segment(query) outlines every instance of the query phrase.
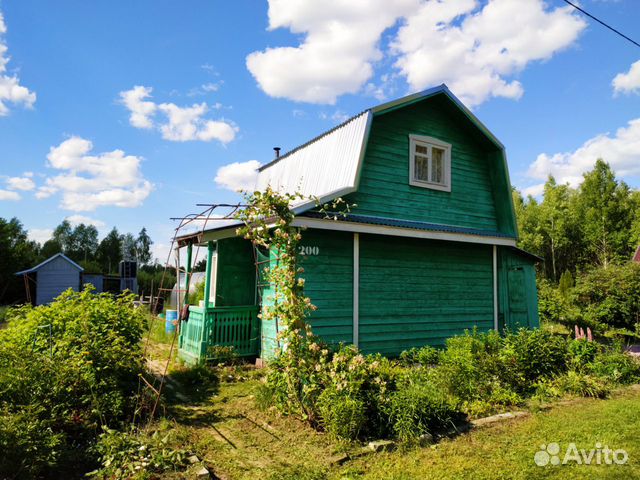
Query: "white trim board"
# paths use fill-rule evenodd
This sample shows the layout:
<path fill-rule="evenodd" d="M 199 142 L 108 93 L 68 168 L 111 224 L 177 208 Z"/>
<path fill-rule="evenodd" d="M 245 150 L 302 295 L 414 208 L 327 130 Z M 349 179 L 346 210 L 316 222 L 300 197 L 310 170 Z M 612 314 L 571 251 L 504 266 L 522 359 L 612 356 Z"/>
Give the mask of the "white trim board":
<path fill-rule="evenodd" d="M 499 329 L 499 323 L 498 319 L 499 315 L 498 307 L 499 309 L 498 296 L 498 277 L 497 254 L 497 246 L 493 245 L 492 259 L 493 275 L 493 298 L 494 320 L 494 328 L 497 332 Z"/>
<path fill-rule="evenodd" d="M 293 226 L 360 233 L 365 233 L 426 239 L 463 242 L 492 245 L 516 246 L 516 239 L 510 238 L 444 232 L 419 230 L 408 228 L 375 225 L 351 222 L 339 220 L 330 220 L 296 217 L 292 224 Z"/>
<path fill-rule="evenodd" d="M 359 233 L 354 233 L 353 236 L 353 335 L 352 342 L 357 348 L 359 343 L 359 261 Z"/>

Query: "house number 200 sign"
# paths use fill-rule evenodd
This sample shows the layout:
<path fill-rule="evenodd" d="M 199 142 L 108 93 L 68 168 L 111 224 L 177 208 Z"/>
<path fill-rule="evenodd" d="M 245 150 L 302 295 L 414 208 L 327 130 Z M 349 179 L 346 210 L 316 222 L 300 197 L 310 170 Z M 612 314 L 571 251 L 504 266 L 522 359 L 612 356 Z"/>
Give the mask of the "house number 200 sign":
<path fill-rule="evenodd" d="M 319 247 L 317 246 L 299 246 L 299 254 L 305 256 L 315 256 L 319 254 Z"/>

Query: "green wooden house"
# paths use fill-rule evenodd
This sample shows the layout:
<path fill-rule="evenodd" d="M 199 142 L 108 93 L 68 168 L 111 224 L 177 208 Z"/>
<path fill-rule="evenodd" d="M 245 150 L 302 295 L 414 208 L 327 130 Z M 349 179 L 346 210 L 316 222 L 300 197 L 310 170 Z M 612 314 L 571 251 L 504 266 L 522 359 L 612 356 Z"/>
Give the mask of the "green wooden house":
<path fill-rule="evenodd" d="M 482 330 L 538 326 L 537 296 L 534 265 L 539 258 L 516 248 L 517 230 L 504 146 L 487 129 L 444 85 L 371 108 L 265 165 L 259 171 L 256 189 L 272 188 L 318 198 L 323 202 L 339 197 L 358 206 L 345 218 L 327 219 L 316 211 L 316 202 L 306 201 L 292 206 L 297 215 L 293 225 L 305 227 L 299 259 L 305 273 L 305 292 L 318 308 L 309 319 L 315 333 L 328 342 L 353 343 L 366 353 L 377 352 L 392 356 L 408 348 L 443 344 L 447 338 L 475 327 Z M 233 345 L 240 354 L 269 358 L 277 347 L 277 321 L 261 322 L 256 315 L 270 301 L 270 285 L 261 285 L 256 266 L 276 261 L 273 252 L 256 252 L 246 240 L 236 237 L 236 224 L 227 224 L 178 238 L 181 246 L 206 245 L 208 249 L 206 294 L 207 306 L 190 308 L 190 319 L 181 325 L 180 353 L 188 362 L 204 358 L 210 345 Z"/>

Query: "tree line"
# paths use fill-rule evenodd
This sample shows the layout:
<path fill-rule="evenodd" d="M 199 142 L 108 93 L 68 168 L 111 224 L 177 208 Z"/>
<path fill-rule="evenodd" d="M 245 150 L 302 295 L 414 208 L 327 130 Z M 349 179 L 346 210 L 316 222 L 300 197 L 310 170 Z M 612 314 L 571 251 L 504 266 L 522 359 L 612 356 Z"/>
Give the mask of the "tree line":
<path fill-rule="evenodd" d="M 585 173 L 579 187 L 573 188 L 566 184 L 559 184 L 552 175 L 545 183 L 542 201 L 530 196 L 525 199 L 519 191 L 513 190 L 514 203 L 519 229 L 519 247 L 544 258 L 544 263 L 539 270 L 543 277 L 557 283 L 565 272 L 570 272 L 572 276 L 596 267 L 607 268 L 630 260 L 640 241 L 640 191 L 631 189 L 624 181 L 618 179 L 608 163 L 599 158 L 591 171 Z"/>
<path fill-rule="evenodd" d="M 119 262 L 124 259 L 137 261 L 141 270 L 145 273 L 143 283 L 150 283 L 163 268 L 152 257 L 151 248 L 153 242 L 144 226 L 136 236 L 130 233 L 120 233 L 115 227 L 101 240 L 97 229 L 94 225 L 80 224 L 73 226 L 66 220 L 62 221 L 54 230 L 51 237 L 42 244 L 28 238 L 28 233 L 19 219 L 14 217 L 8 220 L 0 217 L 0 305 L 13 303 L 24 299 L 24 286 L 21 278 L 14 276 L 16 272 L 32 267 L 58 253 L 62 253 L 83 267 L 87 273 L 117 274 Z"/>

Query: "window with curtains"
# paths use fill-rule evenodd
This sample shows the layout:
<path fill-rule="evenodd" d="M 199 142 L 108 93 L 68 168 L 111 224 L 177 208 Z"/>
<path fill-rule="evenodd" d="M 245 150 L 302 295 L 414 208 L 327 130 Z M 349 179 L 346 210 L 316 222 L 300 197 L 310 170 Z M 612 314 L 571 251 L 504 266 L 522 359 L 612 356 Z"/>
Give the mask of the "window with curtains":
<path fill-rule="evenodd" d="M 431 137 L 415 135 L 410 135 L 410 184 L 416 186 L 450 192 L 451 188 L 451 145 Z"/>

